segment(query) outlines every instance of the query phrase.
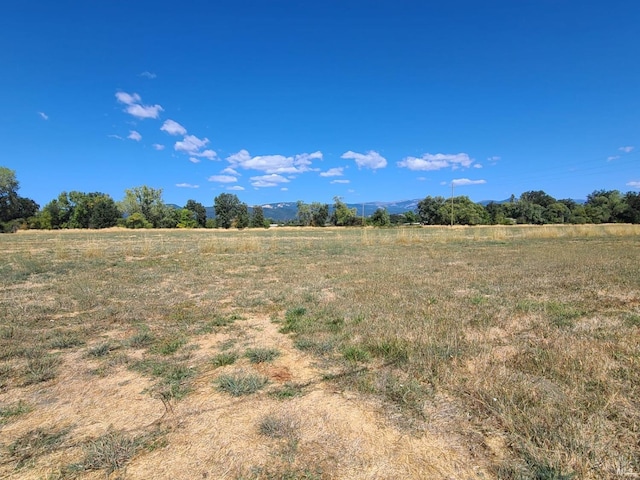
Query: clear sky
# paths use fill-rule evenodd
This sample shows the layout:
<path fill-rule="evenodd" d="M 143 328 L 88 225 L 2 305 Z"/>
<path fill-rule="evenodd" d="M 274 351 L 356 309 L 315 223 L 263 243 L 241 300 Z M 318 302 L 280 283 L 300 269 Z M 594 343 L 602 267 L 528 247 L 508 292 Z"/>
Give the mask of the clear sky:
<path fill-rule="evenodd" d="M 451 193 L 468 195 L 473 201 L 504 199 L 528 190 L 544 190 L 557 198 L 583 198 L 596 189 L 640 190 L 640 0 L 319 0 L 183 0 L 179 2 L 159 0 L 10 0 L 0 7 L 0 164 L 16 171 L 22 194 L 44 205 L 63 191 L 104 192 L 120 201 L 126 188 L 142 185 L 163 189 L 165 202 L 184 205 L 189 198 L 210 206 L 218 193 L 231 192 L 250 205 L 295 200 L 330 202 L 335 195 L 352 202 L 404 200 Z"/>

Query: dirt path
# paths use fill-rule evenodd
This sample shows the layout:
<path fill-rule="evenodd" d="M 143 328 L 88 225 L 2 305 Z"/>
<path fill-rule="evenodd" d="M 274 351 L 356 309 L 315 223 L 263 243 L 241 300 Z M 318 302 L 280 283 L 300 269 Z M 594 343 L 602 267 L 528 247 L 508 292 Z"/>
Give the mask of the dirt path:
<path fill-rule="evenodd" d="M 165 479 L 312 478 L 351 479 L 485 479 L 491 477 L 461 449 L 452 447 L 447 438 L 438 437 L 427 431 L 416 435 L 400 430 L 386 418 L 380 404 L 355 394 L 341 391 L 322 380 L 322 371 L 313 364 L 312 359 L 294 347 L 289 337 L 278 332 L 278 326 L 265 317 L 241 321 L 232 333 L 203 335 L 192 339 L 199 347 L 191 357 L 199 372 L 192 392 L 166 412 L 162 402 L 144 391 L 150 381 L 122 367 L 103 378 L 89 377 L 78 352 L 66 356 L 63 371 L 54 384 L 25 391 L 24 398 L 37 405 L 33 413 L 4 427 L 0 433 L 8 440 L 35 428 L 72 428 L 71 439 L 54 452 L 39 458 L 33 468 L 16 470 L 0 465 L 0 477 L 12 479 L 45 478 L 65 465 L 75 462 L 82 456 L 81 443 L 89 438 L 99 436 L 109 429 L 122 430 L 136 434 L 156 424 L 166 432 L 154 451 L 140 451 L 119 474 L 126 479 Z M 271 381 L 265 390 L 248 396 L 234 397 L 216 390 L 213 381 L 222 373 L 241 371 L 266 375 Z M 239 351 L 249 348 L 276 348 L 281 354 L 273 362 L 251 365 L 246 358 L 226 367 L 214 368 L 208 360 L 231 341 Z M 286 384 L 305 386 L 299 395 L 280 400 L 270 393 Z M 87 472 L 75 478 L 104 478 L 104 472 Z M 273 422 L 273 432 L 266 429 L 267 422 Z"/>

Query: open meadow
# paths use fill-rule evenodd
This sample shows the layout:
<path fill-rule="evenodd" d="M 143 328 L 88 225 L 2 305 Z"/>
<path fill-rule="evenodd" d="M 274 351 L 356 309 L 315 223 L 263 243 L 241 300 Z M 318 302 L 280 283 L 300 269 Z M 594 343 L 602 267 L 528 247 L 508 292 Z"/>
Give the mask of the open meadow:
<path fill-rule="evenodd" d="M 151 479 L 627 479 L 640 478 L 640 225 L 372 228 L 291 228 L 237 231 L 191 230 L 28 231 L 0 236 L 0 477 L 12 479 L 104 478 Z"/>

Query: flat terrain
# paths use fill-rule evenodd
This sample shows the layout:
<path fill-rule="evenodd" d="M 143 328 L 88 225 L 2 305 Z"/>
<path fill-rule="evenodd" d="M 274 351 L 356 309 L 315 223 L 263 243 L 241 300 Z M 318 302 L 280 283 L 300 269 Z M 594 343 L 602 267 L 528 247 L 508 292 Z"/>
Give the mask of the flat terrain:
<path fill-rule="evenodd" d="M 0 236 L 0 477 L 12 479 L 102 478 L 241 479 L 640 479 L 640 225 L 369 229 L 184 230 L 23 232 Z"/>

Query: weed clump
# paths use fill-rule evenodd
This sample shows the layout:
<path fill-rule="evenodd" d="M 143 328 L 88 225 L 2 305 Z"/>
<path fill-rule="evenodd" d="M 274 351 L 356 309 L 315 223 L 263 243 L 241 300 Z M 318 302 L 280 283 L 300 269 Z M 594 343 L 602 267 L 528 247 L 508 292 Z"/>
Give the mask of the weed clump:
<path fill-rule="evenodd" d="M 258 391 L 268 384 L 268 379 L 264 377 L 252 374 L 236 373 L 238 374 L 228 374 L 222 375 L 215 380 L 215 384 L 220 391 L 231 394 L 233 396 L 240 396 L 252 394 Z"/>
<path fill-rule="evenodd" d="M 277 349 L 261 348 L 254 348 L 252 349 L 248 349 L 245 353 L 245 357 L 248 358 L 251 363 L 258 363 L 271 362 L 281 354 Z"/>

